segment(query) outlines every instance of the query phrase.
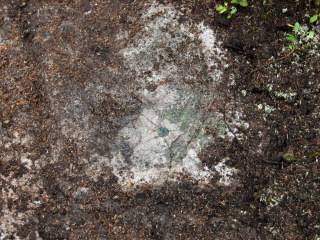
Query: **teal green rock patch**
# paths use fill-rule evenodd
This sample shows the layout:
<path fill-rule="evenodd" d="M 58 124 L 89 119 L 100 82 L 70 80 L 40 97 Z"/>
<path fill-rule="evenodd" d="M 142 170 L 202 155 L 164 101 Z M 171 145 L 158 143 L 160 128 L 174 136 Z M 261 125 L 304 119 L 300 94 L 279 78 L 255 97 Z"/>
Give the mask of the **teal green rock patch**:
<path fill-rule="evenodd" d="M 158 130 L 158 135 L 161 137 L 165 137 L 169 135 L 169 130 L 168 129 L 164 127 L 160 127 Z"/>

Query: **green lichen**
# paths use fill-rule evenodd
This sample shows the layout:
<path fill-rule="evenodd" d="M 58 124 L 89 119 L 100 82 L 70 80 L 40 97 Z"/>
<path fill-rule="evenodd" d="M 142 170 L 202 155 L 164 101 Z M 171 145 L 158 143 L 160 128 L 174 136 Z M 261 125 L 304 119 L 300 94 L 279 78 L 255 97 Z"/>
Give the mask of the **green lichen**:
<path fill-rule="evenodd" d="M 310 155 L 310 159 L 313 160 L 317 160 L 315 159 L 320 158 L 320 152 L 315 152 L 311 154 Z"/>
<path fill-rule="evenodd" d="M 294 155 L 290 153 L 287 153 L 282 156 L 283 160 L 290 163 L 291 162 L 295 160 L 295 159 Z"/>
<path fill-rule="evenodd" d="M 257 207 L 255 203 L 251 203 L 249 204 L 250 208 L 254 211 L 257 210 Z"/>

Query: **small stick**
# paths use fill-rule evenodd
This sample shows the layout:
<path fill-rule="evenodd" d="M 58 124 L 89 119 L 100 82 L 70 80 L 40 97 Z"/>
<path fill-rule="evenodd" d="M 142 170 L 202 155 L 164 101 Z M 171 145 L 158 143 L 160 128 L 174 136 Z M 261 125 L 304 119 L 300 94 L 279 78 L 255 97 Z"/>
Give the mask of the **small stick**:
<path fill-rule="evenodd" d="M 259 67 L 247 74 L 247 76 L 251 75 L 256 72 L 264 68 L 269 65 L 282 60 L 289 57 L 291 55 L 295 52 L 295 49 L 292 49 L 288 54 L 272 61 L 263 65 Z"/>

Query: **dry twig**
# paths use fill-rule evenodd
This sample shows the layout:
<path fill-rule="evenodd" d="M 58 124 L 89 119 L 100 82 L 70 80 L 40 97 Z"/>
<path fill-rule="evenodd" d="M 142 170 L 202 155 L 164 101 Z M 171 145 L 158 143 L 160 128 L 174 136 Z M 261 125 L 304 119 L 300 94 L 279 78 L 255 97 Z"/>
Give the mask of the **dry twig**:
<path fill-rule="evenodd" d="M 249 76 L 258 71 L 268 66 L 269 65 L 282 60 L 287 58 L 292 55 L 295 51 L 295 49 L 292 49 L 288 54 L 279 58 L 269 62 L 255 69 L 246 75 Z"/>

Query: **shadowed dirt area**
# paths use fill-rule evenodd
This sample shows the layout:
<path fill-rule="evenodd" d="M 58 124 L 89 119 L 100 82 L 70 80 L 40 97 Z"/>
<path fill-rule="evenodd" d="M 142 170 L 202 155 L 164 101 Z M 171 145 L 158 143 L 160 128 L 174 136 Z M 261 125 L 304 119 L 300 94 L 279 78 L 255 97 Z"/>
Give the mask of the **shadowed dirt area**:
<path fill-rule="evenodd" d="M 18 1 L 0 0 L 0 166 L 1 188 L 0 239 L 78 240 L 83 239 L 215 239 L 219 240 L 252 239 L 320 240 L 320 234 L 320 82 L 319 21 L 309 24 L 309 17 L 317 10 L 316 1 L 249 1 L 249 7 L 238 7 L 238 12 L 229 19 L 214 9 L 224 1 L 205 0 L 169 1 L 125 0 L 36 0 Z M 291 23 L 299 22 L 304 29 L 315 31 L 315 37 L 308 41 L 302 39 L 298 49 L 291 51 L 285 33 L 292 33 Z"/>

